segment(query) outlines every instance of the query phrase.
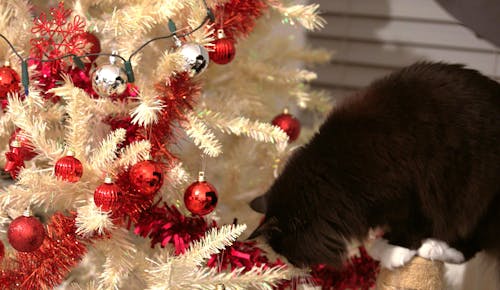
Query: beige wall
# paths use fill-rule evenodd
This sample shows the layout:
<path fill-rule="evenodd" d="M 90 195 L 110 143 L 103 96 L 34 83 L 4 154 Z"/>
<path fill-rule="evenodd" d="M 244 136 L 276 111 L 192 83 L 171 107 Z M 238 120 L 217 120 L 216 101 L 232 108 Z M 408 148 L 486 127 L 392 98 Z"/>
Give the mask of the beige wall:
<path fill-rule="evenodd" d="M 330 89 L 337 96 L 367 85 L 375 78 L 385 75 L 393 70 L 410 64 L 419 60 L 431 60 L 462 63 L 478 70 L 496 79 L 500 79 L 500 49 L 481 39 L 451 16 L 432 0 L 319 0 L 323 14 L 328 23 L 326 29 L 308 34 L 308 41 L 315 46 L 330 48 L 337 52 L 331 65 L 321 67 L 318 71 L 319 78 L 315 85 Z"/>

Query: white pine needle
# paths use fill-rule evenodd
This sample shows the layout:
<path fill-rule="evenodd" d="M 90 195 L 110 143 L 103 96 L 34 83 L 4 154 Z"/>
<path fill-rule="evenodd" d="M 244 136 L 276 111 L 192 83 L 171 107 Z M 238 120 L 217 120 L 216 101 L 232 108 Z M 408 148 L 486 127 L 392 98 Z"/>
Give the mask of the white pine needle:
<path fill-rule="evenodd" d="M 250 271 L 244 272 L 244 268 L 236 269 L 230 272 L 217 273 L 217 269 L 202 266 L 203 262 L 226 247 L 231 245 L 238 236 L 246 229 L 246 225 L 227 225 L 219 229 L 213 229 L 206 233 L 205 237 L 196 242 L 192 242 L 190 247 L 183 255 L 176 257 L 169 256 L 168 254 L 163 254 L 159 256 L 154 260 L 149 261 L 153 264 L 146 270 L 148 285 L 148 289 L 152 290 L 169 289 L 173 290 L 188 289 L 199 289 L 214 290 L 218 284 L 223 284 L 229 289 L 235 289 L 239 290 L 248 289 L 270 290 L 281 281 L 290 277 L 295 273 L 289 267 L 279 266 L 271 268 L 259 267 L 253 267 Z"/>
<path fill-rule="evenodd" d="M 168 171 L 168 180 L 172 180 L 172 186 L 176 187 L 177 186 L 182 185 L 191 180 L 193 180 L 192 179 L 188 172 L 184 169 L 183 164 L 180 162 L 173 167 Z"/>
<path fill-rule="evenodd" d="M 154 124 L 158 122 L 158 115 L 165 106 L 161 100 L 154 96 L 143 94 L 138 95 L 139 103 L 130 113 L 132 117 L 132 123 L 143 127 Z"/>
<path fill-rule="evenodd" d="M 7 112 L 7 113 L 2 114 L 0 118 L 0 136 L 5 136 L 10 133 L 10 132 L 9 128 L 11 127 L 12 119 L 12 115 Z"/>
<path fill-rule="evenodd" d="M 103 270 L 99 278 L 99 285 L 98 289 L 120 289 L 122 285 L 121 284 L 126 276 L 130 274 L 134 266 L 134 259 L 136 252 L 134 245 L 130 240 L 130 236 L 126 230 L 121 228 L 111 232 L 111 239 L 104 241 L 97 245 L 97 247 L 101 248 L 106 257 L 105 263 L 103 265 Z"/>
<path fill-rule="evenodd" d="M 114 226 L 108 212 L 104 212 L 99 208 L 95 204 L 93 200 L 90 200 L 87 205 L 82 206 L 77 209 L 76 225 L 77 227 L 76 233 L 81 236 L 86 238 L 95 235 L 103 235 L 107 229 L 108 230 L 113 229 Z"/>
<path fill-rule="evenodd" d="M 100 171 L 106 173 L 110 171 L 112 165 L 116 157 L 117 149 L 119 144 L 125 140 L 126 134 L 126 129 L 120 128 L 109 134 L 107 138 L 101 142 L 100 146 L 90 159 L 90 164 L 95 170 Z"/>
<path fill-rule="evenodd" d="M 89 126 L 90 121 L 93 117 L 93 113 L 90 109 L 89 105 L 93 102 L 86 92 L 82 89 L 75 87 L 69 76 L 63 76 L 64 83 L 62 86 L 51 89 L 49 92 L 61 97 L 67 101 L 66 110 L 68 117 L 66 128 L 66 132 L 65 140 L 69 149 L 73 151 L 77 157 L 84 160 L 85 154 L 85 148 L 89 139 L 91 130 Z"/>
<path fill-rule="evenodd" d="M 206 122 L 225 133 L 230 133 L 238 136 L 245 135 L 254 139 L 260 142 L 266 142 L 275 143 L 279 147 L 285 146 L 288 141 L 288 135 L 278 127 L 272 125 L 272 124 L 255 121 L 251 121 L 250 119 L 243 117 L 234 117 L 232 118 L 219 112 L 213 112 L 209 110 L 204 110 L 201 115 Z"/>
<path fill-rule="evenodd" d="M 16 117 L 11 119 L 16 126 L 22 129 L 27 137 L 32 141 L 37 152 L 42 154 L 42 156 L 52 160 L 60 156 L 63 150 L 61 145 L 56 143 L 55 141 L 48 138 L 46 134 L 48 127 L 47 123 L 39 119 L 29 107 L 20 99 L 18 95 L 12 95 L 8 97 L 9 106 L 8 109 L 8 114 Z"/>
<path fill-rule="evenodd" d="M 282 14 L 284 18 L 284 22 L 288 22 L 293 26 L 297 21 L 305 28 L 309 30 L 315 30 L 323 28 L 326 22 L 323 18 L 318 15 L 319 4 L 301 5 L 294 5 L 286 7 L 278 1 L 274 0 L 269 2 L 271 6 Z"/>
<path fill-rule="evenodd" d="M 211 255 L 216 254 L 226 247 L 231 245 L 247 228 L 245 224 L 239 225 L 227 225 L 223 226 L 219 229 L 213 228 L 200 240 L 192 242 L 189 248 L 182 257 L 188 264 L 199 266 L 207 259 L 211 258 Z"/>
<path fill-rule="evenodd" d="M 203 152 L 205 154 L 211 157 L 217 157 L 222 153 L 221 144 L 216 138 L 213 132 L 209 129 L 207 127 L 205 123 L 199 119 L 192 113 L 187 113 L 186 116 L 188 122 L 182 124 L 187 134 L 193 141 Z"/>
<path fill-rule="evenodd" d="M 133 142 L 124 148 L 119 158 L 115 162 L 113 167 L 114 169 L 126 167 L 130 166 L 138 162 L 146 159 L 150 155 L 151 145 L 148 140 L 141 140 Z"/>

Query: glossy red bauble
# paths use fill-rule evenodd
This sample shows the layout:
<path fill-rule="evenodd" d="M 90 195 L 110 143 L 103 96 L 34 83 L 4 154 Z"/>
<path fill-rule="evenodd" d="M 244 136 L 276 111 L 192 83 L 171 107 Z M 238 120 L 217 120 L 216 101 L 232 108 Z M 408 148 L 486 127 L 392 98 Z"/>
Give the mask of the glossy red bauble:
<path fill-rule="evenodd" d="M 80 180 L 80 179 L 83 174 L 83 166 L 81 162 L 77 159 L 73 157 L 70 151 L 67 156 L 60 158 L 56 163 L 54 168 L 54 172 L 55 176 L 65 181 L 74 183 Z"/>
<path fill-rule="evenodd" d="M 36 218 L 32 216 L 20 216 L 12 221 L 12 222 L 9 226 L 7 234 L 9 243 L 13 246 L 12 247 L 21 252 L 31 252 L 36 250 L 40 247 L 44 240 L 45 236 L 45 230 L 43 224 Z"/>
<path fill-rule="evenodd" d="M 131 184 L 136 191 L 144 195 L 150 195 L 154 194 L 159 191 L 159 190 L 163 184 L 163 178 L 164 178 L 162 166 L 158 163 L 151 160 L 144 160 L 133 165 L 129 172 L 129 179 Z"/>
<path fill-rule="evenodd" d="M 34 148 L 35 148 L 32 142 L 27 136 L 25 132 L 21 129 L 17 128 L 12 134 L 9 140 L 9 144 L 12 144 L 13 141 L 16 140 L 20 143 L 20 147 L 25 161 L 29 161 L 37 155 Z M 11 145 L 11 149 L 12 151 L 12 147 Z"/>
<path fill-rule="evenodd" d="M 97 53 L 101 52 L 101 48 L 100 41 L 93 33 L 88 32 L 85 32 L 74 35 L 70 40 L 71 43 L 75 43 L 75 46 L 82 50 L 83 50 L 88 47 L 88 50 L 86 50 L 86 53 Z M 98 56 L 90 56 L 88 57 L 92 63 L 97 57 Z"/>
<path fill-rule="evenodd" d="M 301 127 L 299 120 L 287 113 L 282 113 L 274 118 L 272 121 L 272 124 L 279 127 L 287 134 L 289 138 L 289 142 L 291 142 L 295 141 L 298 137 L 300 133 Z"/>
<path fill-rule="evenodd" d="M 20 88 L 20 78 L 18 73 L 9 66 L 0 67 L 0 93 L 1 105 L 4 110 L 6 109 L 8 104 L 7 97 L 8 93 L 18 92 Z"/>
<path fill-rule="evenodd" d="M 97 207 L 100 207 L 104 211 L 117 210 L 121 205 L 121 199 L 123 195 L 121 190 L 119 186 L 114 183 L 110 178 L 106 178 L 103 184 L 97 187 L 94 193 L 94 201 Z"/>
<path fill-rule="evenodd" d="M 226 38 L 221 38 L 216 40 L 215 39 L 214 44 L 213 51 L 210 51 L 209 54 L 210 60 L 218 64 L 226 64 L 230 62 L 234 59 L 235 55 L 235 45 L 233 40 Z"/>
<path fill-rule="evenodd" d="M 217 191 L 213 185 L 205 181 L 196 181 L 189 186 L 186 190 L 184 194 L 184 202 L 187 209 L 193 214 L 202 216 L 208 214 L 214 210 L 217 204 L 218 198 Z"/>

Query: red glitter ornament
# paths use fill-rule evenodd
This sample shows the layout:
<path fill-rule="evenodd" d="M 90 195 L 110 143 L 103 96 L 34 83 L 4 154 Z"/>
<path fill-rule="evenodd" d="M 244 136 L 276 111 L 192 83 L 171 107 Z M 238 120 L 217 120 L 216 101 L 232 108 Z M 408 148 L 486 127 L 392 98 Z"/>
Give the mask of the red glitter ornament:
<path fill-rule="evenodd" d="M 26 289 L 53 289 L 60 285 L 68 274 L 72 270 L 76 267 L 87 252 L 86 245 L 91 243 L 89 239 L 84 239 L 76 234 L 75 215 L 66 216 L 58 212 L 51 217 L 46 227 L 46 235 L 44 241 L 37 251 L 29 252 L 17 252 L 14 258 L 7 258 L 0 272 L 0 288 L 17 290 Z"/>
<path fill-rule="evenodd" d="M 19 142 L 22 153 L 25 161 L 29 161 L 37 155 L 34 148 L 36 147 L 34 145 L 27 135 L 22 129 L 18 128 L 12 133 L 12 134 L 9 140 L 9 144 L 12 144 L 13 141 L 16 140 Z M 11 145 L 11 149 L 12 151 L 12 147 Z"/>
<path fill-rule="evenodd" d="M 287 134 L 289 138 L 289 142 L 291 142 L 295 141 L 298 137 L 300 133 L 301 126 L 299 120 L 298 120 L 293 116 L 289 114 L 287 109 L 285 109 L 283 113 L 277 116 L 272 120 L 272 124 L 279 127 Z"/>
<path fill-rule="evenodd" d="M 83 32 L 73 36 L 68 42 L 73 43 L 74 47 L 82 51 L 83 52 L 91 54 L 95 53 L 99 53 L 101 52 L 101 48 L 100 41 L 93 33 L 87 32 Z M 92 63 L 97 57 L 96 55 L 95 55 L 91 56 L 88 56 L 88 57 Z"/>
<path fill-rule="evenodd" d="M 9 66 L 0 67 L 0 97 L 2 109 L 6 109 L 8 105 L 7 97 L 8 93 L 14 93 L 19 91 L 20 87 L 20 78 L 18 73 Z"/>
<path fill-rule="evenodd" d="M 235 55 L 235 45 L 233 40 L 226 38 L 222 29 L 218 29 L 218 39 L 215 40 L 213 50 L 209 52 L 210 60 L 218 64 L 226 64 L 230 62 L 234 59 Z"/>
<path fill-rule="evenodd" d="M 129 172 L 129 178 L 133 188 L 138 192 L 144 195 L 151 195 L 156 193 L 161 187 L 163 183 L 163 171 L 162 166 L 158 163 L 151 160 L 144 160 L 133 165 Z"/>
<path fill-rule="evenodd" d="M 114 183 L 110 177 L 106 177 L 103 184 L 99 185 L 94 192 L 94 203 L 104 211 L 115 210 L 119 208 L 121 204 L 120 200 L 123 195 L 121 190 L 119 186 Z"/>
<path fill-rule="evenodd" d="M 43 224 L 36 218 L 25 213 L 25 215 L 19 217 L 13 220 L 9 227 L 7 232 L 9 243 L 17 250 L 21 252 L 31 252 L 36 250 L 40 247 L 44 240 L 46 233 Z"/>
<path fill-rule="evenodd" d="M 214 186 L 204 180 L 204 173 L 200 171 L 198 181 L 191 184 L 186 190 L 184 194 L 184 202 L 186 207 L 192 214 L 197 215 L 205 215 L 213 211 L 217 205 L 218 197 L 217 192 Z"/>
<path fill-rule="evenodd" d="M 83 166 L 81 162 L 73 156 L 73 152 L 68 151 L 67 156 L 60 158 L 56 163 L 54 168 L 54 172 L 55 176 L 65 181 L 74 183 L 78 181 L 83 174 Z"/>

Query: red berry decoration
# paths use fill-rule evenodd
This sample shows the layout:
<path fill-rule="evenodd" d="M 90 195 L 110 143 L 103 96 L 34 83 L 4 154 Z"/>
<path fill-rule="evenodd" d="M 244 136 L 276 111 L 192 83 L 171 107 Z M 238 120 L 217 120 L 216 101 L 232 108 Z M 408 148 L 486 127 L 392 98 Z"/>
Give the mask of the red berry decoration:
<path fill-rule="evenodd" d="M 56 163 L 54 168 L 54 172 L 55 176 L 65 181 L 74 183 L 80 180 L 80 179 L 83 174 L 83 166 L 81 162 L 73 156 L 73 152 L 68 151 L 67 156 L 60 158 Z"/>
<path fill-rule="evenodd" d="M 209 52 L 210 60 L 218 64 L 226 64 L 230 62 L 234 59 L 235 55 L 235 47 L 234 40 L 226 38 L 222 29 L 218 29 L 218 39 L 215 40 L 213 50 Z"/>
<path fill-rule="evenodd" d="M 4 110 L 6 109 L 8 104 L 7 97 L 8 93 L 18 92 L 20 88 L 20 78 L 18 73 L 9 66 L 0 67 L 0 95 L 1 105 Z"/>
<path fill-rule="evenodd" d="M 154 194 L 159 191 L 159 190 L 163 184 L 163 170 L 161 164 L 158 163 L 151 160 L 144 160 L 133 165 L 129 172 L 129 179 L 131 183 L 133 188 L 138 192 L 144 195 L 150 195 Z"/>
<path fill-rule="evenodd" d="M 121 199 L 123 195 L 121 190 L 119 186 L 114 183 L 110 177 L 106 177 L 103 184 L 97 187 L 94 193 L 94 201 L 96 206 L 100 207 L 103 211 L 107 211 L 114 210 L 118 209 L 121 205 L 120 199 Z"/>
<path fill-rule="evenodd" d="M 298 137 L 300 133 L 301 126 L 299 120 L 298 120 L 293 116 L 288 113 L 288 110 L 285 109 L 283 113 L 277 116 L 272 120 L 272 124 L 281 128 L 289 137 L 289 142 L 291 142 L 295 141 Z"/>
<path fill-rule="evenodd" d="M 17 128 L 12 134 L 9 140 L 9 144 L 12 144 L 13 141 L 16 140 L 20 143 L 20 147 L 25 161 L 28 161 L 35 157 L 37 154 L 34 149 L 35 147 L 31 141 L 23 130 L 19 128 Z M 11 149 L 12 151 L 12 147 L 11 145 Z"/>
<path fill-rule="evenodd" d="M 200 171 L 198 181 L 194 182 L 187 188 L 184 194 L 184 202 L 187 209 L 193 214 L 202 216 L 207 214 L 213 211 L 217 205 L 218 197 L 217 192 L 214 186 L 204 180 L 204 173 Z"/>
<path fill-rule="evenodd" d="M 70 43 L 74 43 L 75 47 L 76 47 L 81 50 L 84 50 L 84 48 L 89 47 L 89 51 L 88 49 L 86 53 L 97 53 L 101 52 L 101 48 L 100 41 L 95 35 L 89 32 L 85 32 L 74 35 L 70 40 Z M 97 57 L 97 54 L 93 56 L 88 56 L 88 57 L 92 63 Z"/>
<path fill-rule="evenodd" d="M 36 250 L 40 247 L 44 240 L 45 236 L 45 230 L 43 224 L 36 218 L 27 214 L 26 214 L 13 220 L 9 226 L 7 234 L 9 243 L 17 250 L 21 252 L 31 252 Z"/>

